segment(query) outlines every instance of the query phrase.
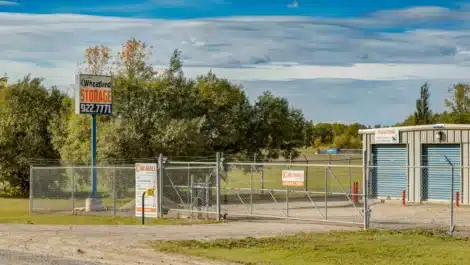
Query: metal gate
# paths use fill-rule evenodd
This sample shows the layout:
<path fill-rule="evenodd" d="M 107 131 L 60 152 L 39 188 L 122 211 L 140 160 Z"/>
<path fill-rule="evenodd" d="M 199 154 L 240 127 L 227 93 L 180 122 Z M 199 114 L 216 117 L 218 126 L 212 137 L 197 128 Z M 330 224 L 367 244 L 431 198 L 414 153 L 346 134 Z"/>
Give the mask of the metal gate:
<path fill-rule="evenodd" d="M 172 162 L 163 166 L 163 174 L 162 211 L 164 215 L 172 217 L 184 215 L 190 217 L 199 218 L 203 217 L 212 218 L 217 214 L 216 191 L 216 166 L 212 163 L 206 163 L 176 162 Z"/>
<path fill-rule="evenodd" d="M 353 169 L 354 179 L 362 181 L 362 165 L 294 164 L 262 163 L 238 163 L 227 163 L 226 171 L 222 174 L 221 195 L 221 211 L 229 217 L 254 218 L 268 218 L 325 222 L 360 225 L 364 224 L 363 198 L 362 191 L 352 195 L 350 186 L 351 178 L 348 174 Z M 281 170 L 302 170 L 306 172 L 308 168 L 309 176 L 304 185 L 297 187 L 286 187 L 281 184 Z"/>

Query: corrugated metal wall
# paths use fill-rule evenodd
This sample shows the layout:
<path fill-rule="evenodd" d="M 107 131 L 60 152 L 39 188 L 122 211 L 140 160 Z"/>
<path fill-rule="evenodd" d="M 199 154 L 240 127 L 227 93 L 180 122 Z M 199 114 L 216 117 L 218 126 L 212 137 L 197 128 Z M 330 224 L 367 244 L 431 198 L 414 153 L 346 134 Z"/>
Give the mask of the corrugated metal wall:
<path fill-rule="evenodd" d="M 421 166 L 422 155 L 422 144 L 429 144 L 450 143 L 455 144 L 461 144 L 461 158 L 463 170 L 461 168 L 462 184 L 461 196 L 463 204 L 470 204 L 469 180 L 470 154 L 470 130 L 456 130 L 437 129 L 433 130 L 409 131 L 400 130 L 400 143 L 408 145 L 408 160 L 410 166 Z M 407 192 L 407 200 L 413 202 L 420 202 L 422 199 L 422 180 L 421 167 L 408 168 L 408 182 L 409 188 Z M 363 145 L 368 151 L 368 159 L 371 160 L 372 144 L 374 144 L 374 133 L 368 133 L 363 135 Z M 436 133 L 440 131 L 443 132 L 443 136 L 440 142 L 435 138 Z"/>

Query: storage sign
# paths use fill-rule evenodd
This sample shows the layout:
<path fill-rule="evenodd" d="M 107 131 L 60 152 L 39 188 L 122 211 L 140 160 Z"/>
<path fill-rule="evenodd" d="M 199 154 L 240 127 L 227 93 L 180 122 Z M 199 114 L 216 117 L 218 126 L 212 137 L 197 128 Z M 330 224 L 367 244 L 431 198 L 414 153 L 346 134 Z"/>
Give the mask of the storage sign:
<path fill-rule="evenodd" d="M 295 186 L 299 187 L 300 186 L 304 186 L 305 177 L 304 172 L 303 170 L 283 170 L 282 173 L 282 186 Z"/>
<path fill-rule="evenodd" d="M 396 128 L 385 128 L 383 129 L 379 129 L 375 130 L 375 144 L 399 144 L 399 130 Z"/>
<path fill-rule="evenodd" d="M 76 84 L 77 83 L 75 99 L 76 113 L 79 114 L 93 114 L 112 115 L 112 80 L 111 76 L 88 75 L 84 74 L 81 74 L 77 76 Z"/>
<path fill-rule="evenodd" d="M 135 213 L 136 217 L 142 217 L 142 211 L 145 210 L 145 216 L 150 217 L 158 217 L 157 212 L 157 192 L 155 192 L 157 185 L 157 163 L 135 163 L 135 176 L 136 180 L 135 195 L 135 207 L 136 211 Z M 142 209 L 142 195 L 145 191 L 146 194 L 144 204 L 145 209 Z"/>

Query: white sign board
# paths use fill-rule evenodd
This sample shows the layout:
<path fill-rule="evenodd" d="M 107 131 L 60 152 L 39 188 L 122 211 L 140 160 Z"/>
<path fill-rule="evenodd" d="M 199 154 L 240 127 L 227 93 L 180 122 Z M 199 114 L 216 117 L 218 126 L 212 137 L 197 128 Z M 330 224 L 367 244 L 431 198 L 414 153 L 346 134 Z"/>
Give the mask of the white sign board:
<path fill-rule="evenodd" d="M 282 173 L 282 186 L 304 186 L 305 176 L 304 178 L 305 175 L 303 170 L 283 170 Z"/>
<path fill-rule="evenodd" d="M 87 75 L 85 74 L 81 74 L 76 76 L 76 80 L 75 110 L 76 114 L 91 114 L 112 115 L 112 80 L 111 76 Z"/>
<path fill-rule="evenodd" d="M 135 166 L 136 181 L 135 196 L 136 196 L 135 203 L 135 207 L 136 211 L 135 213 L 137 217 L 142 217 L 142 195 L 147 189 L 154 188 L 157 190 L 157 163 L 136 163 Z M 155 192 L 154 196 L 146 196 L 144 200 L 145 216 L 150 217 L 157 217 L 157 192 Z"/>
<path fill-rule="evenodd" d="M 375 130 L 375 144 L 399 144 L 399 130 L 396 128 L 382 128 L 384 129 L 379 129 Z"/>

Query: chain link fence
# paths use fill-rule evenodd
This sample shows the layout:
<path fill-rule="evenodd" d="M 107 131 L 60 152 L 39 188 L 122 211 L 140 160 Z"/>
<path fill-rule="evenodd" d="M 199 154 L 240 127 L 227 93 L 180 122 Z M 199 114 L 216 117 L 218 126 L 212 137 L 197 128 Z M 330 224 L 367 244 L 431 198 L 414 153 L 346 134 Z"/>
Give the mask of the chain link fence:
<path fill-rule="evenodd" d="M 362 166 L 343 164 L 325 164 L 277 163 L 247 162 L 237 161 L 227 163 L 221 186 L 222 202 L 222 211 L 231 216 L 235 216 L 255 218 L 279 218 L 328 222 L 363 225 L 364 219 L 362 206 L 363 196 L 358 190 L 352 190 L 355 182 L 357 186 L 362 178 Z M 297 186 L 289 186 L 283 185 L 282 176 L 285 170 L 302 172 L 305 180 Z"/>
<path fill-rule="evenodd" d="M 382 228 L 434 228 L 447 230 L 451 233 L 457 231 L 470 232 L 470 208 L 468 208 L 469 201 L 462 196 L 468 195 L 468 189 L 464 189 L 468 184 L 468 180 L 465 180 L 463 172 L 470 170 L 468 167 L 457 166 L 451 163 L 428 165 L 424 163 L 420 166 L 409 166 L 401 164 L 396 161 L 390 161 L 379 165 L 369 164 L 366 169 L 368 178 L 370 216 L 370 222 L 373 227 Z M 426 161 L 426 157 L 421 157 L 422 161 Z"/>
<path fill-rule="evenodd" d="M 85 212 L 85 201 L 90 196 L 91 186 L 91 172 L 93 167 L 85 166 L 65 167 L 49 166 L 39 167 L 31 167 L 30 178 L 30 211 L 34 213 L 74 213 Z M 99 213 L 105 215 L 117 215 L 130 216 L 134 215 L 135 189 L 135 166 L 96 166 L 97 176 L 97 198 L 102 202 L 102 209 Z"/>
<path fill-rule="evenodd" d="M 331 159 L 314 162 L 291 161 L 285 162 L 234 159 L 228 157 L 191 161 L 158 160 L 158 174 L 161 197 L 161 216 L 181 218 L 275 219 L 298 220 L 367 226 L 378 228 L 445 228 L 451 231 L 470 231 L 470 220 L 468 167 L 424 163 L 420 166 L 409 166 L 399 160 L 381 161 L 370 159 L 368 164 L 350 159 Z M 123 216 L 135 216 L 135 165 L 97 166 L 97 195 L 103 206 L 101 211 L 85 212 L 85 202 L 91 191 L 91 166 L 31 166 L 30 185 L 30 210 L 34 213 L 72 213 Z M 285 170 L 298 171 L 304 176 L 302 183 L 295 186 L 283 185 L 282 177 Z"/>

